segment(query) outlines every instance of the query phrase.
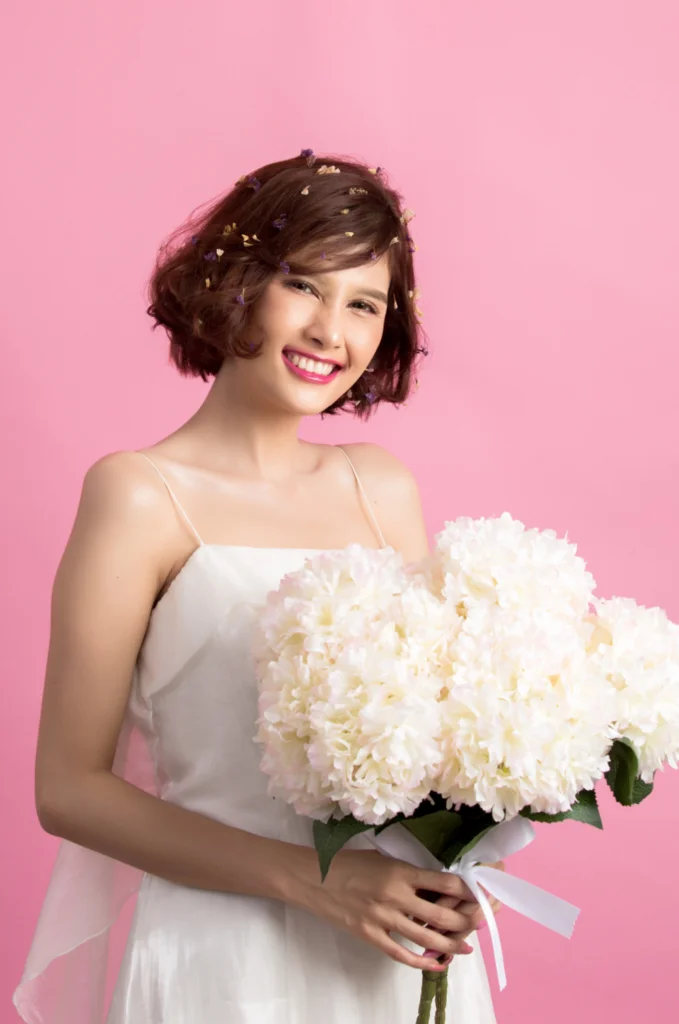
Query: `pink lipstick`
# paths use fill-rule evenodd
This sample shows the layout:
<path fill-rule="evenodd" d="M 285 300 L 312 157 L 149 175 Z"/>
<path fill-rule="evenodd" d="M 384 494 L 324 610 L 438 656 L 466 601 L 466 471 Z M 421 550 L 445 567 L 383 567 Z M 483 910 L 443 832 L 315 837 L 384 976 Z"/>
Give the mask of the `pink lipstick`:
<path fill-rule="evenodd" d="M 313 383 L 322 384 L 326 384 L 334 380 L 342 369 L 340 365 L 336 364 L 334 369 L 327 375 L 315 373 L 298 366 L 288 358 L 286 351 L 282 351 L 282 356 L 283 360 L 290 371 L 300 378 Z M 334 360 L 324 359 L 313 359 L 318 362 L 334 363 Z M 309 359 L 314 357 L 307 356 L 303 353 L 294 353 Z M 292 352 L 295 350 L 288 350 Z"/>

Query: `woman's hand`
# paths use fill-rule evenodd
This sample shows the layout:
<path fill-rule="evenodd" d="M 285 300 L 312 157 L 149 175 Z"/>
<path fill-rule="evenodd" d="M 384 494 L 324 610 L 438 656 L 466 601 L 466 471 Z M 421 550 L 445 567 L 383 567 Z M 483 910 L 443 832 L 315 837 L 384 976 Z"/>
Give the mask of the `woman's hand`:
<path fill-rule="evenodd" d="M 311 912 L 380 949 L 394 960 L 419 969 L 437 969 L 431 958 L 413 952 L 390 936 L 393 932 L 421 946 L 435 949 L 437 955 L 469 954 L 474 950 L 462 938 L 474 930 L 475 914 L 461 911 L 458 905 L 478 907 L 465 883 L 452 873 L 423 870 L 375 851 L 363 850 L 342 850 L 335 856 L 324 882 L 308 888 L 304 904 Z M 422 891 L 438 893 L 448 901 L 431 902 L 418 893 Z"/>
<path fill-rule="evenodd" d="M 467 915 L 469 919 L 469 927 L 457 935 L 458 938 L 466 939 L 473 931 L 477 931 L 487 926 L 486 916 L 475 899 L 468 901 L 457 900 L 453 897 L 442 896 L 437 900 L 437 904 L 456 909 L 460 913 Z M 448 966 L 453 959 L 453 955 L 443 956 L 430 945 L 425 952 L 426 957 L 435 958 L 444 966 Z M 502 904 L 490 894 L 486 893 L 492 910 L 495 915 L 500 911 Z M 501 861 L 485 865 L 500 870 L 505 870 L 505 863 Z"/>

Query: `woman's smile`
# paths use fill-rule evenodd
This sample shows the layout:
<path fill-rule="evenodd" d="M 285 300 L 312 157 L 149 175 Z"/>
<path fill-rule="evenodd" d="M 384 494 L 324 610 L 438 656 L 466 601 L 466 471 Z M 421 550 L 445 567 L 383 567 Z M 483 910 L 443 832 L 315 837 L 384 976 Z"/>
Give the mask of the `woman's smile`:
<path fill-rule="evenodd" d="M 326 384 L 336 379 L 343 367 L 335 361 L 315 359 L 311 357 L 292 349 L 285 349 L 282 353 L 283 361 L 290 371 L 297 376 L 312 383 Z"/>

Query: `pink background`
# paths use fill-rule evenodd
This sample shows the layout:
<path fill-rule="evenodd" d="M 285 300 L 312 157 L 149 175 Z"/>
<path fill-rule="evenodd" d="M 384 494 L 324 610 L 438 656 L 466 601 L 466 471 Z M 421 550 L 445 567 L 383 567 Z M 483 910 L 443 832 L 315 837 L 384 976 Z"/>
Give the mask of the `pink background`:
<path fill-rule="evenodd" d="M 181 380 L 167 365 L 164 334 L 151 335 L 143 294 L 157 243 L 192 210 L 262 162 L 296 154 L 302 147 L 357 156 L 385 167 L 412 209 L 424 318 L 432 349 L 419 391 L 404 412 L 383 412 L 366 427 L 345 418 L 308 424 L 305 435 L 330 442 L 366 438 L 390 447 L 418 472 L 431 534 L 449 517 L 512 514 L 531 526 L 549 527 L 577 542 L 604 596 L 629 595 L 678 619 L 677 572 L 679 381 L 677 278 L 679 265 L 677 5 L 578 0 L 569 4 L 370 0 L 237 3 L 165 0 L 103 4 L 85 0 L 5 5 L 2 49 L 3 163 L 1 436 L 4 440 L 2 675 L 4 706 L 0 752 L 3 785 L 0 1022 L 14 1021 L 9 995 L 18 980 L 57 844 L 39 829 L 32 801 L 34 747 L 47 641 L 51 579 L 73 519 L 84 469 L 105 452 L 151 444 L 187 418 L 205 394 L 205 384 Z M 668 771 L 649 802 L 629 812 L 615 806 L 602 790 L 605 833 L 572 824 L 539 827 L 539 841 L 511 862 L 511 869 L 582 906 L 582 914 L 570 943 L 505 910 L 501 919 L 510 985 L 495 1001 L 500 1024 L 676 1022 L 676 946 L 679 779 Z"/>

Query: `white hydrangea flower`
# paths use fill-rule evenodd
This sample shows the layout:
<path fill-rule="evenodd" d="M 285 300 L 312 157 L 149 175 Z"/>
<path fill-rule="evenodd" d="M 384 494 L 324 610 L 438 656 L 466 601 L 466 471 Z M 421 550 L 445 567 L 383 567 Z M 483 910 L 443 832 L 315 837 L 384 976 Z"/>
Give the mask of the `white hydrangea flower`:
<path fill-rule="evenodd" d="M 679 759 L 679 626 L 669 620 L 665 612 L 657 607 L 647 608 L 628 598 L 595 599 L 593 603 L 599 620 L 599 626 L 607 635 L 599 634 L 599 642 L 590 656 L 604 672 L 615 688 L 617 696 L 615 723 L 617 735 L 630 741 L 639 755 L 640 776 L 644 782 L 653 782 L 653 773 L 667 763 L 676 769 Z"/>
<path fill-rule="evenodd" d="M 442 707 L 443 722 L 442 741 L 443 765 L 436 788 L 451 804 L 479 805 L 498 821 L 515 816 L 524 807 L 550 814 L 567 811 L 581 789 L 591 790 L 607 769 L 614 732 L 610 724 L 615 712 L 615 691 L 586 653 L 587 626 L 540 609 L 518 607 L 510 609 L 476 603 L 471 606 L 453 647 L 453 665 Z M 517 588 L 529 593 L 530 586 L 523 587 L 515 576 Z"/>
<path fill-rule="evenodd" d="M 576 555 L 576 545 L 557 537 L 553 530 L 528 529 L 505 511 L 499 518 L 461 518 L 447 523 L 436 538 L 434 562 L 430 579 L 449 604 L 467 609 L 479 604 L 496 606 L 501 609 L 536 609 L 562 616 L 567 620 L 580 619 L 587 613 L 595 583 L 583 559 Z"/>
<path fill-rule="evenodd" d="M 391 549 L 371 550 L 353 544 L 342 552 L 325 552 L 308 560 L 301 569 L 288 575 L 266 601 L 254 645 L 260 686 L 257 740 L 263 745 L 261 767 L 269 777 L 269 794 L 282 796 L 300 813 L 320 818 L 349 813 L 368 824 L 379 824 L 399 812 L 409 814 L 428 794 L 441 759 L 437 740 L 439 680 L 436 660 L 445 640 L 443 605 L 428 590 L 422 577 L 405 569 L 402 557 Z"/>

